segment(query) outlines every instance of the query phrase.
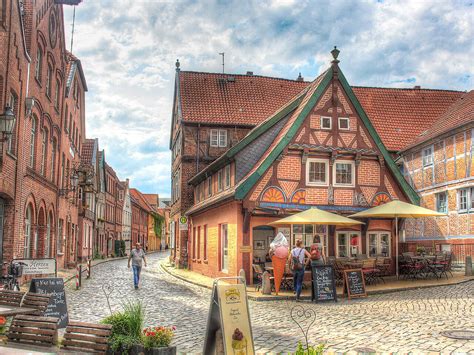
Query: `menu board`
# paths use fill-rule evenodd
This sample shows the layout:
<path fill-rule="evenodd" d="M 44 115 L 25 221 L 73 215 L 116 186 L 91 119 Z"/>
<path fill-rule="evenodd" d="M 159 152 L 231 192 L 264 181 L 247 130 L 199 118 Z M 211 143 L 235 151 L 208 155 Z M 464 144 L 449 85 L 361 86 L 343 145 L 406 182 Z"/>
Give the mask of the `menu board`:
<path fill-rule="evenodd" d="M 30 287 L 29 291 L 34 293 L 43 294 L 48 294 L 52 295 L 46 311 L 44 315 L 50 317 L 55 317 L 59 318 L 58 327 L 61 328 L 65 328 L 68 323 L 68 315 L 66 299 L 64 287 L 64 282 L 62 278 L 35 278 L 31 280 Z"/>
<path fill-rule="evenodd" d="M 312 268 L 312 283 L 313 287 L 312 292 L 312 301 L 320 302 L 331 301 L 337 302 L 337 296 L 334 273 L 333 265 L 313 265 Z"/>
<path fill-rule="evenodd" d="M 364 275 L 362 269 L 352 269 L 348 270 L 344 270 L 344 293 L 347 293 L 349 299 L 356 297 L 366 297 L 367 295 L 365 287 L 365 282 Z"/>

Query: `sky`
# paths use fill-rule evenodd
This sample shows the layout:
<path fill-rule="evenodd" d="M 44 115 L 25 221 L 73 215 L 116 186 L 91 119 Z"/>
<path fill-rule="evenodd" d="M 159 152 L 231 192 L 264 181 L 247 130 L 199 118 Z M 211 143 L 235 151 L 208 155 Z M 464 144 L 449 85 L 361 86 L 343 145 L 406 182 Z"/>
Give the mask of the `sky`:
<path fill-rule="evenodd" d="M 86 132 L 88 138 L 99 137 L 99 148 L 104 149 L 107 162 L 114 168 L 120 179 L 130 178 L 132 186 L 146 193 L 159 193 L 161 197 L 170 197 L 170 164 L 169 138 L 175 75 L 175 61 L 179 59 L 182 70 L 222 72 L 222 59 L 218 52 L 225 52 L 225 72 L 241 74 L 252 71 L 257 75 L 296 79 L 299 73 L 307 80 L 312 80 L 329 66 L 331 49 L 336 45 L 340 51 L 340 66 L 351 85 L 386 87 L 412 87 L 419 84 L 422 88 L 465 90 L 473 90 L 474 60 L 474 1 L 422 0 L 400 1 L 378 0 L 330 0 L 306 1 L 302 0 L 248 1 L 244 0 L 190 1 L 116 0 L 84 0 L 76 9 L 73 53 L 81 60 L 89 90 L 86 96 Z M 67 49 L 70 49 L 73 7 L 64 5 Z"/>

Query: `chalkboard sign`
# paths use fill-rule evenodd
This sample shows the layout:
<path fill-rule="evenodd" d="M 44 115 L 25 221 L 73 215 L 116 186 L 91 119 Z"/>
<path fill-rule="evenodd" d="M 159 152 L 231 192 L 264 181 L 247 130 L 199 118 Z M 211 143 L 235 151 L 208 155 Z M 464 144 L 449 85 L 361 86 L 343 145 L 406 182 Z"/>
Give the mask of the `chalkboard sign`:
<path fill-rule="evenodd" d="M 367 295 L 365 287 L 365 282 L 364 275 L 362 269 L 352 269 L 348 270 L 344 270 L 344 293 L 347 293 L 348 299 L 356 297 L 366 297 Z"/>
<path fill-rule="evenodd" d="M 312 292 L 312 301 L 321 302 L 328 301 L 332 301 L 337 302 L 337 296 L 335 283 L 334 270 L 332 265 L 313 265 L 312 268 L 312 283 L 313 287 Z"/>
<path fill-rule="evenodd" d="M 50 302 L 45 313 L 45 316 L 54 317 L 59 317 L 58 328 L 65 328 L 68 323 L 68 316 L 66 299 L 64 287 L 64 282 L 62 278 L 35 278 L 31 280 L 30 290 L 28 291 L 40 294 L 48 294 L 52 295 Z"/>

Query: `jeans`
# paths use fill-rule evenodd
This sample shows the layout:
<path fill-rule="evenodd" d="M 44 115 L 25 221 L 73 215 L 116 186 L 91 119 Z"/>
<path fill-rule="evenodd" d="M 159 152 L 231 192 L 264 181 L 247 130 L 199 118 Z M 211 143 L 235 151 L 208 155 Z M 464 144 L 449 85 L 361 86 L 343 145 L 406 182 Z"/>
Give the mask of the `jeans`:
<path fill-rule="evenodd" d="M 293 271 L 294 283 L 294 288 L 296 292 L 296 298 L 299 299 L 302 289 L 303 282 L 304 276 L 304 269 L 299 270 Z"/>
<path fill-rule="evenodd" d="M 141 266 L 136 265 L 132 265 L 134 280 L 134 286 L 137 287 L 138 287 L 139 282 L 140 278 Z"/>

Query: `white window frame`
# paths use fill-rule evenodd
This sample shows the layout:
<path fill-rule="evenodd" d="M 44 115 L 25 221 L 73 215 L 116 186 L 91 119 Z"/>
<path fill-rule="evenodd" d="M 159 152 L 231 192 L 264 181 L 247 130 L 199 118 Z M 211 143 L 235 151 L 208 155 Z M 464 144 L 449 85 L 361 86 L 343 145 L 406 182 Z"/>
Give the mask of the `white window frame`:
<path fill-rule="evenodd" d="M 306 161 L 306 185 L 309 186 L 328 186 L 329 184 L 329 161 L 328 159 L 308 158 Z M 325 165 L 325 180 L 324 182 L 310 181 L 310 164 L 313 163 L 324 163 Z"/>
<path fill-rule="evenodd" d="M 332 117 L 326 116 L 321 116 L 320 119 L 320 126 L 322 130 L 331 130 L 332 128 Z M 324 127 L 323 123 L 324 121 L 324 119 L 329 119 L 329 127 Z"/>
<path fill-rule="evenodd" d="M 423 167 L 428 167 L 433 165 L 434 157 L 434 151 L 433 146 L 434 145 L 423 148 L 422 153 L 422 159 Z M 426 151 L 430 150 L 430 154 L 426 154 Z M 426 159 L 429 157 L 431 159 Z"/>
<path fill-rule="evenodd" d="M 223 169 L 222 169 L 217 172 L 217 192 L 219 192 L 223 191 L 224 187 L 223 175 Z"/>
<path fill-rule="evenodd" d="M 468 188 L 462 188 L 457 190 L 457 209 L 459 213 L 465 213 L 469 212 L 471 204 L 472 194 L 471 196 L 473 188 L 466 187 Z M 461 208 L 461 191 L 464 191 L 466 195 L 466 208 Z"/>
<path fill-rule="evenodd" d="M 338 126 L 339 130 L 350 130 L 350 119 L 347 117 L 338 117 Z M 346 120 L 347 122 L 347 128 L 342 128 L 341 126 L 341 122 L 342 120 Z"/>
<path fill-rule="evenodd" d="M 332 170 L 333 178 L 333 186 L 338 187 L 355 187 L 355 176 L 356 172 L 355 165 L 355 161 L 351 160 L 336 160 L 333 165 L 333 172 Z M 341 183 L 337 183 L 337 179 L 336 172 L 337 164 L 349 164 L 352 166 L 352 170 L 351 183 L 349 184 Z"/>
<path fill-rule="evenodd" d="M 231 172 L 230 165 L 226 165 L 224 169 L 224 188 L 226 189 L 230 188 L 231 184 Z"/>
<path fill-rule="evenodd" d="M 382 249 L 381 236 L 386 234 L 387 236 L 388 234 L 388 251 L 387 255 L 382 257 L 391 257 L 391 233 L 387 231 L 367 231 L 366 236 L 366 249 L 367 247 L 366 253 L 367 257 L 371 258 L 370 253 L 370 235 L 376 235 L 376 255 L 371 257 L 375 257 L 382 254 Z"/>
<path fill-rule="evenodd" d="M 443 191 L 435 194 L 436 200 L 436 210 L 437 212 L 446 213 L 448 212 L 448 193 L 447 191 Z M 445 200 L 445 208 L 444 210 L 440 210 L 440 204 L 439 202 L 442 195 L 444 196 Z"/>
<path fill-rule="evenodd" d="M 213 147 L 218 147 L 219 145 L 219 130 L 215 129 L 211 129 L 210 132 L 210 146 Z"/>
<path fill-rule="evenodd" d="M 227 130 L 223 129 L 221 129 L 220 128 L 218 137 L 219 137 L 218 141 L 219 143 L 219 147 L 227 147 Z"/>
<path fill-rule="evenodd" d="M 336 257 L 341 257 L 339 254 L 339 241 L 338 237 L 340 233 L 346 235 L 346 238 L 349 238 L 346 249 L 347 257 L 351 257 L 352 255 L 351 251 L 350 238 L 352 234 L 357 234 L 358 236 L 358 245 L 357 245 L 359 253 L 355 253 L 357 254 L 361 254 L 361 233 L 357 231 L 346 231 L 340 230 L 342 231 L 336 231 L 335 250 Z"/>
<path fill-rule="evenodd" d="M 221 241 L 220 245 L 221 261 L 221 272 L 226 273 L 228 273 L 229 259 L 229 235 L 228 224 L 225 223 L 220 225 L 220 235 Z M 227 247 L 225 247 L 225 241 L 227 241 Z M 226 250 L 227 251 L 227 255 L 225 255 Z M 225 232 L 224 234 L 224 230 L 225 228 Z"/>
<path fill-rule="evenodd" d="M 212 196 L 212 177 L 208 177 L 206 181 L 207 186 L 208 190 L 207 196 L 210 197 Z"/>

